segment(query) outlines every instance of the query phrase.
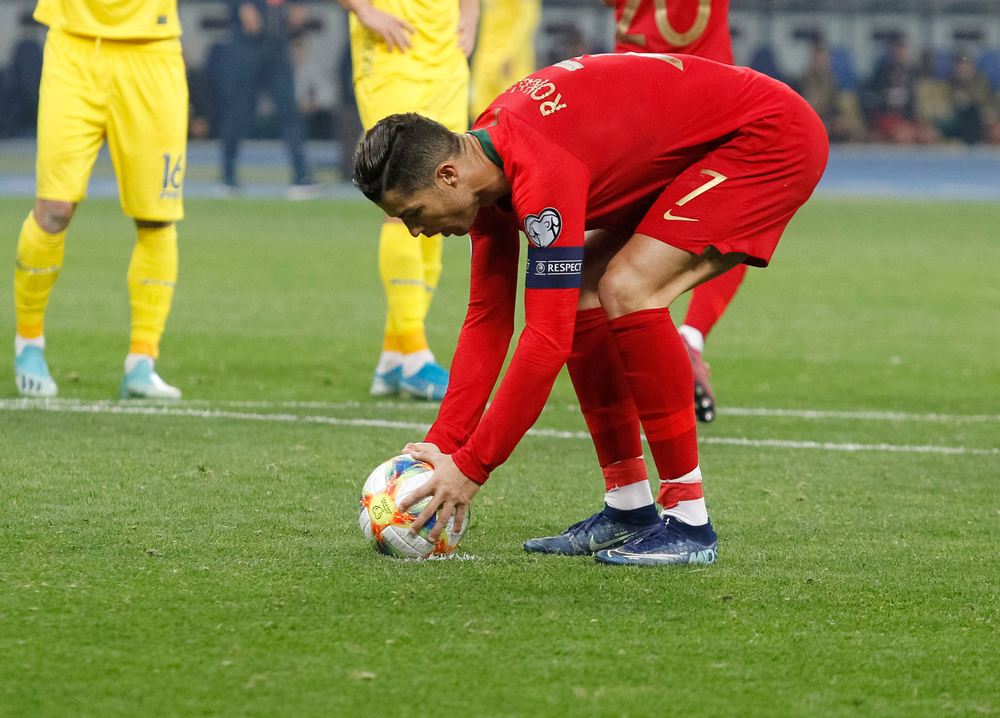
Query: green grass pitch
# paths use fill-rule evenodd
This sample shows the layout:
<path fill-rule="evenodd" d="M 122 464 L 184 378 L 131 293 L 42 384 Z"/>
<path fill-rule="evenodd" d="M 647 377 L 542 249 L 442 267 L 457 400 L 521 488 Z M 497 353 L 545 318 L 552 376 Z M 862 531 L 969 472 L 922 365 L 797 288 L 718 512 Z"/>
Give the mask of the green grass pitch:
<path fill-rule="evenodd" d="M 127 342 L 126 268 L 135 233 L 114 202 L 86 201 L 70 228 L 65 263 L 47 315 L 48 355 L 61 398 L 45 410 L 16 403 L 11 360 L 0 362 L 0 716 L 726 716 L 928 716 L 1000 714 L 1000 454 L 1000 297 L 1000 206 L 985 204 L 816 200 L 794 220 L 768 270 L 754 270 L 707 346 L 722 415 L 700 431 L 708 504 L 720 538 L 720 563 L 712 567 L 640 570 L 598 566 L 590 559 L 528 556 L 520 548 L 525 538 L 559 531 L 599 509 L 604 486 L 567 378 L 561 376 L 536 427 L 567 433 L 528 437 L 479 494 L 460 560 L 404 562 L 381 557 L 363 542 L 356 520 L 358 492 L 368 472 L 434 420 L 433 406 L 371 400 L 366 393 L 380 343 L 384 306 L 375 259 L 379 214 L 364 203 L 190 202 L 181 230 L 181 275 L 157 369 L 186 395 L 173 410 L 154 403 L 123 414 L 115 399 Z M 468 243 L 446 240 L 445 272 L 429 321 L 429 341 L 446 364 L 454 348 L 467 297 Z M 11 268 L 17 234 L 31 201 L 0 201 L 0 236 Z M 10 278 L 0 282 L 0 325 L 14 333 Z"/>

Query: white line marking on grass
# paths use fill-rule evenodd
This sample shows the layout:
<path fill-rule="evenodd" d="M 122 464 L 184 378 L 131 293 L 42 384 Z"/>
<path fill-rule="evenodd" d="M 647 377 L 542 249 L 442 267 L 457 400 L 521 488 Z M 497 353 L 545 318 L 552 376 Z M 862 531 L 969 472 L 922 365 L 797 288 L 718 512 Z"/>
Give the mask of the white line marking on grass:
<path fill-rule="evenodd" d="M 807 419 L 837 419 L 860 420 L 893 421 L 959 422 L 1000 422 L 1000 415 L 954 415 L 930 413 L 926 414 L 918 414 L 897 412 L 798 410 L 754 408 L 729 408 L 723 407 L 716 410 L 719 415 L 771 417 L 789 417 Z"/>
<path fill-rule="evenodd" d="M 301 415 L 281 413 L 267 414 L 228 411 L 209 409 L 175 408 L 103 401 L 88 403 L 73 401 L 18 399 L 14 400 L 0 400 L 0 411 L 34 410 L 76 413 L 102 413 L 124 415 L 167 416 L 213 419 L 229 419 L 259 421 L 316 423 L 339 426 L 403 429 L 424 432 L 430 428 L 430 424 L 376 419 L 349 419 L 318 415 Z M 914 446 L 906 445 L 842 443 L 783 440 L 756 440 L 743 437 L 701 437 L 699 443 L 707 444 L 798 449 L 815 449 L 831 451 L 874 451 L 970 455 L 1000 455 L 1000 448 L 949 447 L 930 445 Z M 590 440 L 590 433 L 545 429 L 530 429 L 527 434 L 534 437 L 581 440 Z"/>
<path fill-rule="evenodd" d="M 254 408 L 265 409 L 310 409 L 333 410 L 380 409 L 415 411 L 438 411 L 440 403 L 421 401 L 397 401 L 389 400 L 373 402 L 348 401 L 344 402 L 243 400 L 134 400 L 127 400 L 130 406 L 149 406 L 170 408 L 203 406 L 208 407 Z M 912 421 L 954 423 L 1000 422 L 1000 415 L 962 415 L 929 413 L 923 414 L 898 412 L 778 409 L 758 408 L 720 407 L 716 412 L 721 415 L 778 418 L 786 417 L 813 420 L 835 419 L 875 421 Z M 116 400 L 103 400 L 87 401 L 76 399 L 18 399 L 1 401 L 44 401 L 50 404 L 70 406 L 83 405 L 98 405 L 117 406 L 121 403 Z M 560 406 L 549 404 L 544 409 L 563 409 L 571 413 L 579 413 L 579 406 L 574 404 Z"/>
<path fill-rule="evenodd" d="M 423 558 L 405 558 L 404 561 L 409 562 L 418 562 L 422 563 L 428 561 L 472 561 L 479 560 L 478 556 L 462 553 L 464 554 L 454 554 L 434 555 L 429 555 Z"/>
<path fill-rule="evenodd" d="M 832 451 L 873 451 L 954 454 L 987 455 L 1000 455 L 1000 448 L 982 449 L 963 447 L 947 447 L 931 445 L 914 446 L 910 445 L 868 444 L 847 443 L 841 444 L 826 442 L 779 440 L 756 440 L 744 438 L 708 437 L 699 439 L 699 443 L 759 447 L 787 448 L 796 449 L 816 449 Z"/>
<path fill-rule="evenodd" d="M 429 410 L 437 411 L 440 407 L 440 403 L 423 401 L 395 401 L 361 402 L 353 401 L 336 403 L 332 402 L 313 402 L 291 401 L 272 402 L 266 401 L 225 401 L 221 402 L 205 401 L 209 405 L 220 405 L 234 407 L 259 408 L 291 408 L 346 409 L 375 408 L 384 409 Z"/>
<path fill-rule="evenodd" d="M 344 402 L 288 401 L 255 401 L 199 400 L 129 399 L 126 404 L 130 406 L 172 408 L 201 406 L 210 407 L 256 408 L 269 409 L 294 408 L 343 410 L 350 409 L 375 408 L 379 409 L 436 410 L 440 409 L 440 403 L 421 401 L 390 401 L 368 402 L 349 401 Z M 23 402 L 45 402 L 49 404 L 63 406 L 93 405 L 112 406 L 124 405 L 118 400 L 90 400 L 56 398 L 44 399 L 21 398 L 13 400 L 0 400 L 8 402 L 12 401 Z"/>
<path fill-rule="evenodd" d="M 138 406 L 108 402 L 80 403 L 72 403 L 54 402 L 50 400 L 0 400 L 0 410 L 38 410 L 56 412 L 83 413 L 101 413 L 125 415 L 170 416 L 198 418 L 212 418 L 263 421 L 319 423 L 334 425 L 408 429 L 426 431 L 430 428 L 430 424 L 368 419 L 345 419 L 324 416 L 285 414 L 265 414 L 204 409 L 184 408 L 170 408 L 159 406 Z"/>

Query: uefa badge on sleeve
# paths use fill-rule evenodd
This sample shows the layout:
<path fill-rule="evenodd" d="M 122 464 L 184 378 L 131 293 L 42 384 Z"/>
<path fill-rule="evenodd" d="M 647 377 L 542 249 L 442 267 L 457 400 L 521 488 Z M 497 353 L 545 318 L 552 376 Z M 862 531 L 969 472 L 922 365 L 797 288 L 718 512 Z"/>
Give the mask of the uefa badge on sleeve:
<path fill-rule="evenodd" d="M 556 209 L 550 207 L 544 209 L 537 215 L 528 215 L 524 221 L 525 232 L 530 242 L 537 247 L 542 248 L 548 247 L 555 243 L 560 235 L 562 227 L 562 217 Z"/>

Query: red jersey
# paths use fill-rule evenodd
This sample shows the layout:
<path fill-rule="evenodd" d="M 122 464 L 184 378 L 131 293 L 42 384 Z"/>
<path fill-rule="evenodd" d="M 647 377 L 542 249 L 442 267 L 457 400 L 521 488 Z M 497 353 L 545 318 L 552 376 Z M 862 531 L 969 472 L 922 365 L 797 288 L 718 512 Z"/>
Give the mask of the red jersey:
<path fill-rule="evenodd" d="M 509 454 L 540 414 L 557 375 L 570 354 L 581 279 L 585 230 L 601 228 L 632 232 L 661 193 L 679 175 L 749 124 L 770 119 L 779 127 L 794 115 L 787 98 L 795 94 L 781 83 L 753 71 L 688 56 L 608 54 L 571 59 L 535 73 L 497 97 L 472 128 L 487 156 L 502 169 L 513 191 L 510 196 L 480 211 L 470 232 L 473 251 L 469 308 L 451 368 L 450 383 L 437 420 L 425 440 L 437 444 L 467 477 L 481 483 Z M 503 364 L 513 331 L 519 261 L 519 228 L 528 238 L 525 290 L 526 323 L 510 365 L 489 410 L 484 411 Z M 740 150 L 752 155 L 774 142 L 751 134 Z"/>
<path fill-rule="evenodd" d="M 728 64 L 734 64 L 728 20 L 728 0 L 615 0 L 615 14 L 617 23 L 615 53 L 636 52 L 670 52 L 690 54 Z"/>

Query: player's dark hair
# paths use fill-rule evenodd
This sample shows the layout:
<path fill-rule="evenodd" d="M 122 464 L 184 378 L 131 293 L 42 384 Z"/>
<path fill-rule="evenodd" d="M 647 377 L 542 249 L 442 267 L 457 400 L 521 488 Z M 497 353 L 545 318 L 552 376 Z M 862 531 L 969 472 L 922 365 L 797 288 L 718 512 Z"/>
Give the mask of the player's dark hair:
<path fill-rule="evenodd" d="M 397 190 L 407 194 L 433 185 L 435 171 L 440 163 L 462 153 L 460 138 L 439 123 L 415 113 L 393 114 L 381 120 L 365 134 L 355 153 L 354 183 L 368 199 L 378 203 L 387 191 Z"/>

